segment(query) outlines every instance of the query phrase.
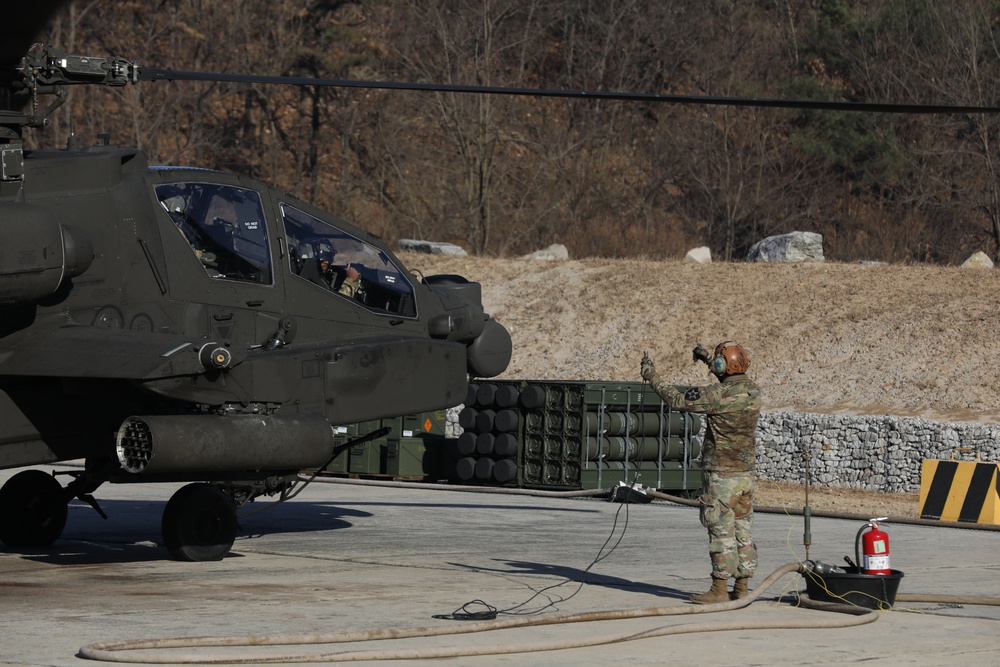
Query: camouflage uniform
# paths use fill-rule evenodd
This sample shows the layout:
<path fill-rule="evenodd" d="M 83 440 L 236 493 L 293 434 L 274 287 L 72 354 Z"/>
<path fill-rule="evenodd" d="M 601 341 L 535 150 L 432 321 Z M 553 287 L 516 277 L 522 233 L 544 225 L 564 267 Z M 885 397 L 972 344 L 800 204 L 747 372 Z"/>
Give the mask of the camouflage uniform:
<path fill-rule="evenodd" d="M 761 390 L 746 374 L 724 375 L 718 385 L 684 388 L 667 384 L 654 371 L 649 378 L 652 388 L 673 409 L 705 414 L 706 432 L 702 449 L 702 491 L 700 520 L 709 531 L 709 550 L 712 563 L 712 578 L 717 579 L 752 577 L 757 564 L 757 551 L 751 535 L 755 458 L 755 432 L 761 406 Z"/>
<path fill-rule="evenodd" d="M 361 286 L 360 278 L 353 280 L 345 279 L 337 291 L 339 293 L 353 299 Z"/>

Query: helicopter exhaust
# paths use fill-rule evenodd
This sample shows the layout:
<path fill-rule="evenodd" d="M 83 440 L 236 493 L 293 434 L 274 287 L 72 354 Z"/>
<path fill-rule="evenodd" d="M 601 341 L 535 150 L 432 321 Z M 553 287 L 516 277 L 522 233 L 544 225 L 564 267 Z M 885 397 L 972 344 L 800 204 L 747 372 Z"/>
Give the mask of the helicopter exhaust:
<path fill-rule="evenodd" d="M 122 423 L 117 436 L 117 455 L 123 469 L 131 473 L 172 473 L 192 471 L 221 472 L 272 470 L 294 471 L 323 465 L 328 459 L 333 446 L 333 433 L 329 422 L 320 415 L 303 415 L 284 417 L 253 415 L 220 416 L 214 415 L 173 415 L 169 416 L 131 416 Z"/>
<path fill-rule="evenodd" d="M 64 280 L 81 274 L 90 266 L 95 256 L 91 240 L 83 231 L 61 225 L 53 213 L 45 209 L 24 203 L 0 203 L 0 305 L 18 305 L 32 303 L 56 293 Z"/>

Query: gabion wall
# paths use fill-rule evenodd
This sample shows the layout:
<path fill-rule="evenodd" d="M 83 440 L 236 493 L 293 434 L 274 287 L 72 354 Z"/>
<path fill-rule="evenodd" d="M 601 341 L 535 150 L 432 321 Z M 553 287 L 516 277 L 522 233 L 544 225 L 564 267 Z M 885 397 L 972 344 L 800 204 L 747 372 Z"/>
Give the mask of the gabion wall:
<path fill-rule="evenodd" d="M 968 423 L 937 422 L 919 418 L 884 416 L 838 416 L 808 413 L 761 413 L 757 435 L 758 473 L 760 477 L 781 481 L 805 482 L 805 455 L 808 451 L 811 483 L 834 487 L 855 488 L 870 491 L 892 493 L 919 492 L 922 460 L 929 459 L 975 460 L 977 452 L 983 462 L 1000 462 L 1000 426 Z"/>

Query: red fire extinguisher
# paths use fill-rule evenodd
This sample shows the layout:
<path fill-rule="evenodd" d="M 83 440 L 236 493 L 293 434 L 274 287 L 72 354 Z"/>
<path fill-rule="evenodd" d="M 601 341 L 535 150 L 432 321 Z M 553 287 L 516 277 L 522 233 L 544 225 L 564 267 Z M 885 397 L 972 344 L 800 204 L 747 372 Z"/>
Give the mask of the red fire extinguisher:
<path fill-rule="evenodd" d="M 863 541 L 863 561 L 861 565 L 861 573 L 869 575 L 891 575 L 888 534 L 880 530 L 877 522 L 884 520 L 888 517 L 872 518 L 859 532 L 858 537 Z M 865 528 L 871 528 L 867 533 L 862 534 Z"/>

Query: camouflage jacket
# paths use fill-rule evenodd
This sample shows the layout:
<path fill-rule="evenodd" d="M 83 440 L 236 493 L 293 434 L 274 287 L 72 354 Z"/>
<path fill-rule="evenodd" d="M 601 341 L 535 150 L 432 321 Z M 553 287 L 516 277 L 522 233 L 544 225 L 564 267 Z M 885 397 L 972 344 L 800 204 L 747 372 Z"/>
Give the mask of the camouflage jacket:
<path fill-rule="evenodd" d="M 355 296 L 361 284 L 360 279 L 356 279 L 352 281 L 346 278 L 337 291 L 341 294 L 351 298 Z"/>
<path fill-rule="evenodd" d="M 702 449 L 702 468 L 707 471 L 722 472 L 749 472 L 755 469 L 755 432 L 761 405 L 761 391 L 757 384 L 744 374 L 725 376 L 719 384 L 701 387 L 676 387 L 665 382 L 656 373 L 650 378 L 651 386 L 670 408 L 684 411 L 705 414 L 706 432 Z"/>

